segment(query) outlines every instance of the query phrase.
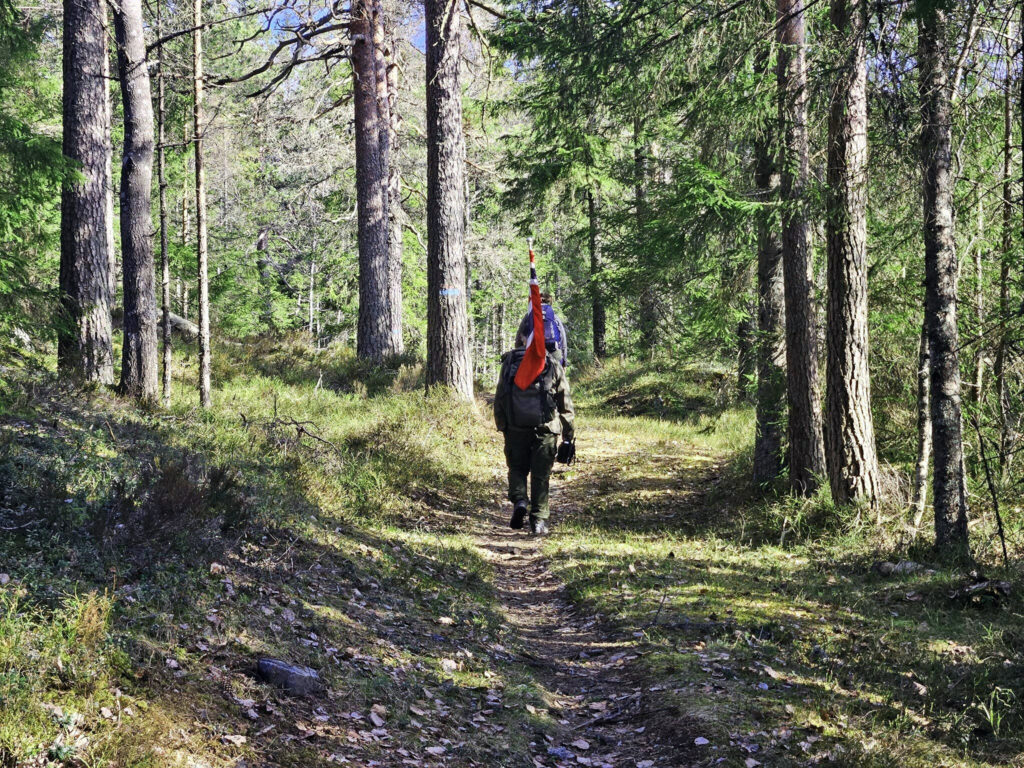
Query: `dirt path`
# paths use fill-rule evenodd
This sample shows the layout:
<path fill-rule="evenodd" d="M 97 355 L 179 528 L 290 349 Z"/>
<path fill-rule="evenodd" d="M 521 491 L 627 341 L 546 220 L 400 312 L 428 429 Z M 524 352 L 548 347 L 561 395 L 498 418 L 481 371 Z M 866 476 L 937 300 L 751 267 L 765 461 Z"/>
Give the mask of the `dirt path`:
<path fill-rule="evenodd" d="M 545 690 L 555 729 L 539 730 L 530 745 L 535 766 L 585 765 L 642 768 L 680 765 L 684 746 L 667 731 L 671 720 L 663 715 L 630 666 L 642 651 L 632 636 L 580 612 L 564 594 L 564 585 L 549 570 L 541 539 L 508 528 L 507 509 L 485 519 L 476 541 L 494 568 L 495 584 L 511 628 L 519 638 L 523 662 L 528 664 Z M 562 477 L 553 477 L 552 504 L 571 505 L 571 493 Z M 584 490 L 594 479 L 583 472 L 569 483 Z"/>

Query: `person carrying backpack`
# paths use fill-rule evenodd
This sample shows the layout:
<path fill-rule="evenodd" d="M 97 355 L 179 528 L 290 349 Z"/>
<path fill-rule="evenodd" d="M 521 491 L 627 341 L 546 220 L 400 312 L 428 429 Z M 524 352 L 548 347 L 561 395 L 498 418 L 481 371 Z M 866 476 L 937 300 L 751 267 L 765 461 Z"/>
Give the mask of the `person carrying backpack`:
<path fill-rule="evenodd" d="M 528 514 L 531 534 L 540 536 L 548 533 L 550 475 L 557 453 L 559 460 L 569 462 L 574 451 L 574 411 L 569 384 L 555 350 L 549 343 L 543 371 L 530 386 L 523 391 L 514 382 L 520 364 L 527 352 L 524 345 L 503 354 L 494 403 L 494 416 L 497 429 L 503 433 L 505 454 L 508 471 L 508 497 L 514 506 L 509 525 L 513 529 L 522 529 Z M 559 449 L 559 436 L 564 447 Z"/>
<path fill-rule="evenodd" d="M 545 336 L 545 342 L 550 351 L 553 345 L 559 354 L 559 362 L 564 370 L 567 366 L 567 336 L 564 324 L 554 310 L 551 304 L 552 297 L 550 293 L 546 291 L 541 294 Z M 517 333 L 515 343 L 516 347 L 525 346 L 533 327 L 532 311 L 528 311 L 522 320 Z"/>

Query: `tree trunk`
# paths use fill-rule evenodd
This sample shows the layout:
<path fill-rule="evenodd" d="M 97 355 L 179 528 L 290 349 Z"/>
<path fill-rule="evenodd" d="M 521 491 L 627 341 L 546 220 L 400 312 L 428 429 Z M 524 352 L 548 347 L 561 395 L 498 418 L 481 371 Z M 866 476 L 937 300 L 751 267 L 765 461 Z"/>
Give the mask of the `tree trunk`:
<path fill-rule="evenodd" d="M 122 256 L 124 316 L 121 377 L 120 388 L 123 393 L 148 402 L 156 402 L 158 397 L 157 323 L 152 240 L 151 196 L 154 143 L 154 123 L 143 25 L 141 0 L 121 0 L 114 15 L 118 52 L 119 75 L 124 116 L 124 144 L 120 185 L 120 221 Z"/>
<path fill-rule="evenodd" d="M 165 86 L 163 74 L 163 45 L 159 44 L 157 50 L 158 58 L 156 72 L 158 88 L 157 113 L 157 152 L 160 242 L 162 318 L 162 397 L 165 407 L 169 407 L 171 399 L 172 352 L 170 278 L 168 228 L 168 216 L 166 196 L 165 131 Z M 157 18 L 157 36 L 159 40 L 162 35 L 162 0 L 157 0 L 156 6 Z"/>
<path fill-rule="evenodd" d="M 208 266 L 208 246 L 205 172 L 203 158 L 204 128 L 203 123 L 205 119 L 203 109 L 204 85 L 202 54 L 202 0 L 193 0 L 193 84 L 194 90 L 193 119 L 195 178 L 197 250 L 199 353 L 199 383 L 200 403 L 203 408 L 211 407 L 211 365 Z"/>
<path fill-rule="evenodd" d="M 758 215 L 757 293 L 758 297 L 758 334 L 756 354 L 757 369 L 756 421 L 753 473 L 754 480 L 759 486 L 771 483 L 781 475 L 783 429 L 786 412 L 785 394 L 786 380 L 785 369 L 786 355 L 784 334 L 785 318 L 784 284 L 780 242 L 775 217 L 771 211 L 765 210 Z M 758 139 L 754 149 L 756 162 L 755 177 L 759 200 L 767 205 L 777 199 L 779 182 L 774 137 L 769 127 L 768 135 Z"/>
<path fill-rule="evenodd" d="M 1001 473 L 1005 471 L 1014 440 L 1010 418 L 1010 406 L 1006 372 L 1006 361 L 1010 339 L 1008 324 L 1010 312 L 1010 265 L 1019 259 L 1019 255 L 1013 252 L 1013 210 L 1012 187 L 1013 179 L 1012 156 L 1012 55 L 1008 50 L 1005 60 L 1004 89 L 1004 114 L 1001 253 L 999 283 L 999 333 L 994 367 L 995 391 L 1000 432 L 999 445 L 999 465 Z"/>
<path fill-rule="evenodd" d="M 985 318 L 984 289 L 984 255 L 983 246 L 985 229 L 983 200 L 979 190 L 977 205 L 977 244 L 974 250 L 975 284 L 974 298 L 975 320 L 980 333 L 983 333 Z M 969 391 L 970 400 L 976 406 L 981 403 L 983 394 L 986 350 L 985 344 L 979 342 L 975 351 L 974 371 Z"/>
<path fill-rule="evenodd" d="M 787 390 L 789 413 L 789 469 L 791 490 L 800 495 L 813 495 L 825 473 L 825 464 L 818 377 L 816 322 L 813 300 L 813 267 L 808 241 L 808 227 L 805 198 L 809 164 L 809 151 L 806 119 L 807 102 L 803 0 L 777 0 L 778 74 L 780 122 L 784 129 L 783 158 L 780 183 L 781 200 L 783 204 L 782 253 L 785 287 Z"/>
<path fill-rule="evenodd" d="M 911 505 L 914 511 L 914 529 L 919 528 L 923 519 L 927 501 L 927 482 L 931 455 L 932 439 L 930 392 L 931 369 L 927 327 L 927 320 L 922 319 L 917 370 L 917 457 L 914 474 Z"/>
<path fill-rule="evenodd" d="M 826 216 L 828 267 L 826 403 L 827 425 L 825 430 L 827 467 L 833 499 L 839 504 L 867 502 L 874 507 L 878 499 L 879 473 L 871 408 L 868 323 L 866 198 L 867 188 L 866 0 L 832 0 L 831 13 L 837 47 L 845 54 L 831 98 L 829 123 Z"/>
<path fill-rule="evenodd" d="M 646 187 L 649 179 L 649 161 L 650 148 L 643 142 L 644 119 L 638 115 L 634 119 L 633 151 L 634 155 L 634 198 L 638 241 L 642 243 L 649 216 Z M 649 276 L 644 275 L 639 293 L 639 315 L 640 347 L 648 357 L 653 357 L 658 338 L 658 331 L 660 316 L 660 307 L 658 293 Z"/>
<path fill-rule="evenodd" d="M 80 178 L 68 180 L 63 186 L 61 204 L 61 249 L 59 282 L 64 320 L 58 334 L 58 361 L 61 372 L 77 380 L 110 385 L 114 383 L 111 311 L 114 299 L 111 265 L 111 212 L 108 204 L 110 181 L 109 97 L 108 80 L 104 75 L 107 65 L 106 5 L 97 0 L 65 0 L 63 26 L 63 154 L 80 167 Z"/>
<path fill-rule="evenodd" d="M 937 548 L 959 555 L 968 553 L 967 509 L 963 470 L 962 422 L 957 317 L 957 287 L 958 267 L 954 241 L 952 198 L 950 99 L 947 80 L 946 20 L 944 11 L 938 8 L 923 9 L 918 19 L 919 84 L 922 114 L 921 151 L 923 171 L 925 270 L 925 309 L 931 360 L 930 392 L 934 464 L 933 479 L 933 499 Z"/>
<path fill-rule="evenodd" d="M 465 289 L 464 220 L 465 152 L 460 83 L 460 18 L 458 6 L 445 0 L 425 0 L 426 34 L 426 79 L 428 168 L 427 173 L 428 275 L 427 386 L 447 386 L 469 401 L 473 395 L 472 368 L 470 357 Z"/>
<path fill-rule="evenodd" d="M 309 269 L 308 294 L 308 312 L 307 329 L 311 336 L 314 333 L 315 323 L 315 281 L 316 265 L 315 260 L 311 259 Z"/>
<path fill-rule="evenodd" d="M 590 262 L 590 288 L 592 311 L 592 337 L 594 358 L 601 360 L 607 355 L 606 330 L 606 310 L 601 282 L 602 261 L 598 205 L 597 194 L 591 189 L 587 189 L 588 211 L 588 239 Z"/>
<path fill-rule="evenodd" d="M 379 0 L 356 0 L 353 6 L 353 20 L 351 25 L 353 69 L 358 222 L 359 278 L 359 298 L 357 350 L 360 357 L 380 361 L 401 351 L 401 306 L 393 304 L 391 250 L 391 218 L 389 214 L 390 121 L 383 44 L 383 13 Z"/>
<path fill-rule="evenodd" d="M 399 132 L 401 124 L 401 115 L 398 107 L 399 77 L 398 53 L 392 23 L 384 24 L 387 46 L 384 56 L 389 133 L 388 193 L 389 233 L 388 289 L 393 316 L 395 354 L 402 354 L 404 350 L 402 302 L 403 245 L 403 233 L 404 213 L 401 201 L 401 175 L 399 161 Z"/>
<path fill-rule="evenodd" d="M 256 263 L 260 282 L 260 289 L 263 295 L 263 304 L 261 312 L 261 323 L 267 330 L 272 332 L 276 330 L 274 315 L 273 289 L 275 284 L 275 280 L 271 273 L 271 266 L 268 250 L 268 242 L 270 231 L 270 227 L 262 226 L 259 231 L 255 247 L 257 255 Z"/>

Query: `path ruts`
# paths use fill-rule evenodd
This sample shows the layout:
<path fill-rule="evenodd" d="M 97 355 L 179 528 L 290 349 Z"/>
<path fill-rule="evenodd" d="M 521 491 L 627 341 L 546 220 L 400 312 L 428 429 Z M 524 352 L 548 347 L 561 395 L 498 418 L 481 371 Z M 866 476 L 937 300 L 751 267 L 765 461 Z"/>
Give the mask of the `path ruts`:
<path fill-rule="evenodd" d="M 635 639 L 579 612 L 564 595 L 564 585 L 549 570 L 542 540 L 508 528 L 504 510 L 485 519 L 476 541 L 494 568 L 495 584 L 511 629 L 519 637 L 519 662 L 528 665 L 546 690 L 555 728 L 538 729 L 530 745 L 535 766 L 611 766 L 615 768 L 656 768 L 682 765 L 666 734 L 653 723 L 665 718 L 651 718 L 658 706 L 628 666 L 638 655 Z M 553 502 L 563 495 L 553 488 Z"/>

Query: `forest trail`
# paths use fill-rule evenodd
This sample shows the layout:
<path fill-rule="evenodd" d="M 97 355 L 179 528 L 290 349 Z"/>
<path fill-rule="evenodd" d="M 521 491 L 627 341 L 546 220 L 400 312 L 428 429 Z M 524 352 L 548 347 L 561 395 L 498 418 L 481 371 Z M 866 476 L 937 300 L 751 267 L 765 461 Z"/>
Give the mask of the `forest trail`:
<path fill-rule="evenodd" d="M 508 529 L 508 504 L 480 519 L 475 542 L 494 569 L 494 586 L 510 628 L 518 640 L 521 658 L 544 689 L 552 718 L 559 726 L 554 733 L 537 733 L 530 745 L 535 766 L 571 764 L 646 768 L 678 764 L 692 748 L 693 736 L 687 732 L 685 719 L 657 717 L 667 709 L 653 699 L 640 676 L 629 665 L 645 652 L 641 647 L 643 633 L 617 627 L 572 602 L 543 549 L 547 539 Z M 625 436 L 608 429 L 580 434 L 578 445 L 582 461 L 569 470 L 556 470 L 552 478 L 552 536 L 558 537 L 558 523 L 581 512 L 588 499 L 596 496 L 599 470 L 619 467 L 628 459 Z"/>

